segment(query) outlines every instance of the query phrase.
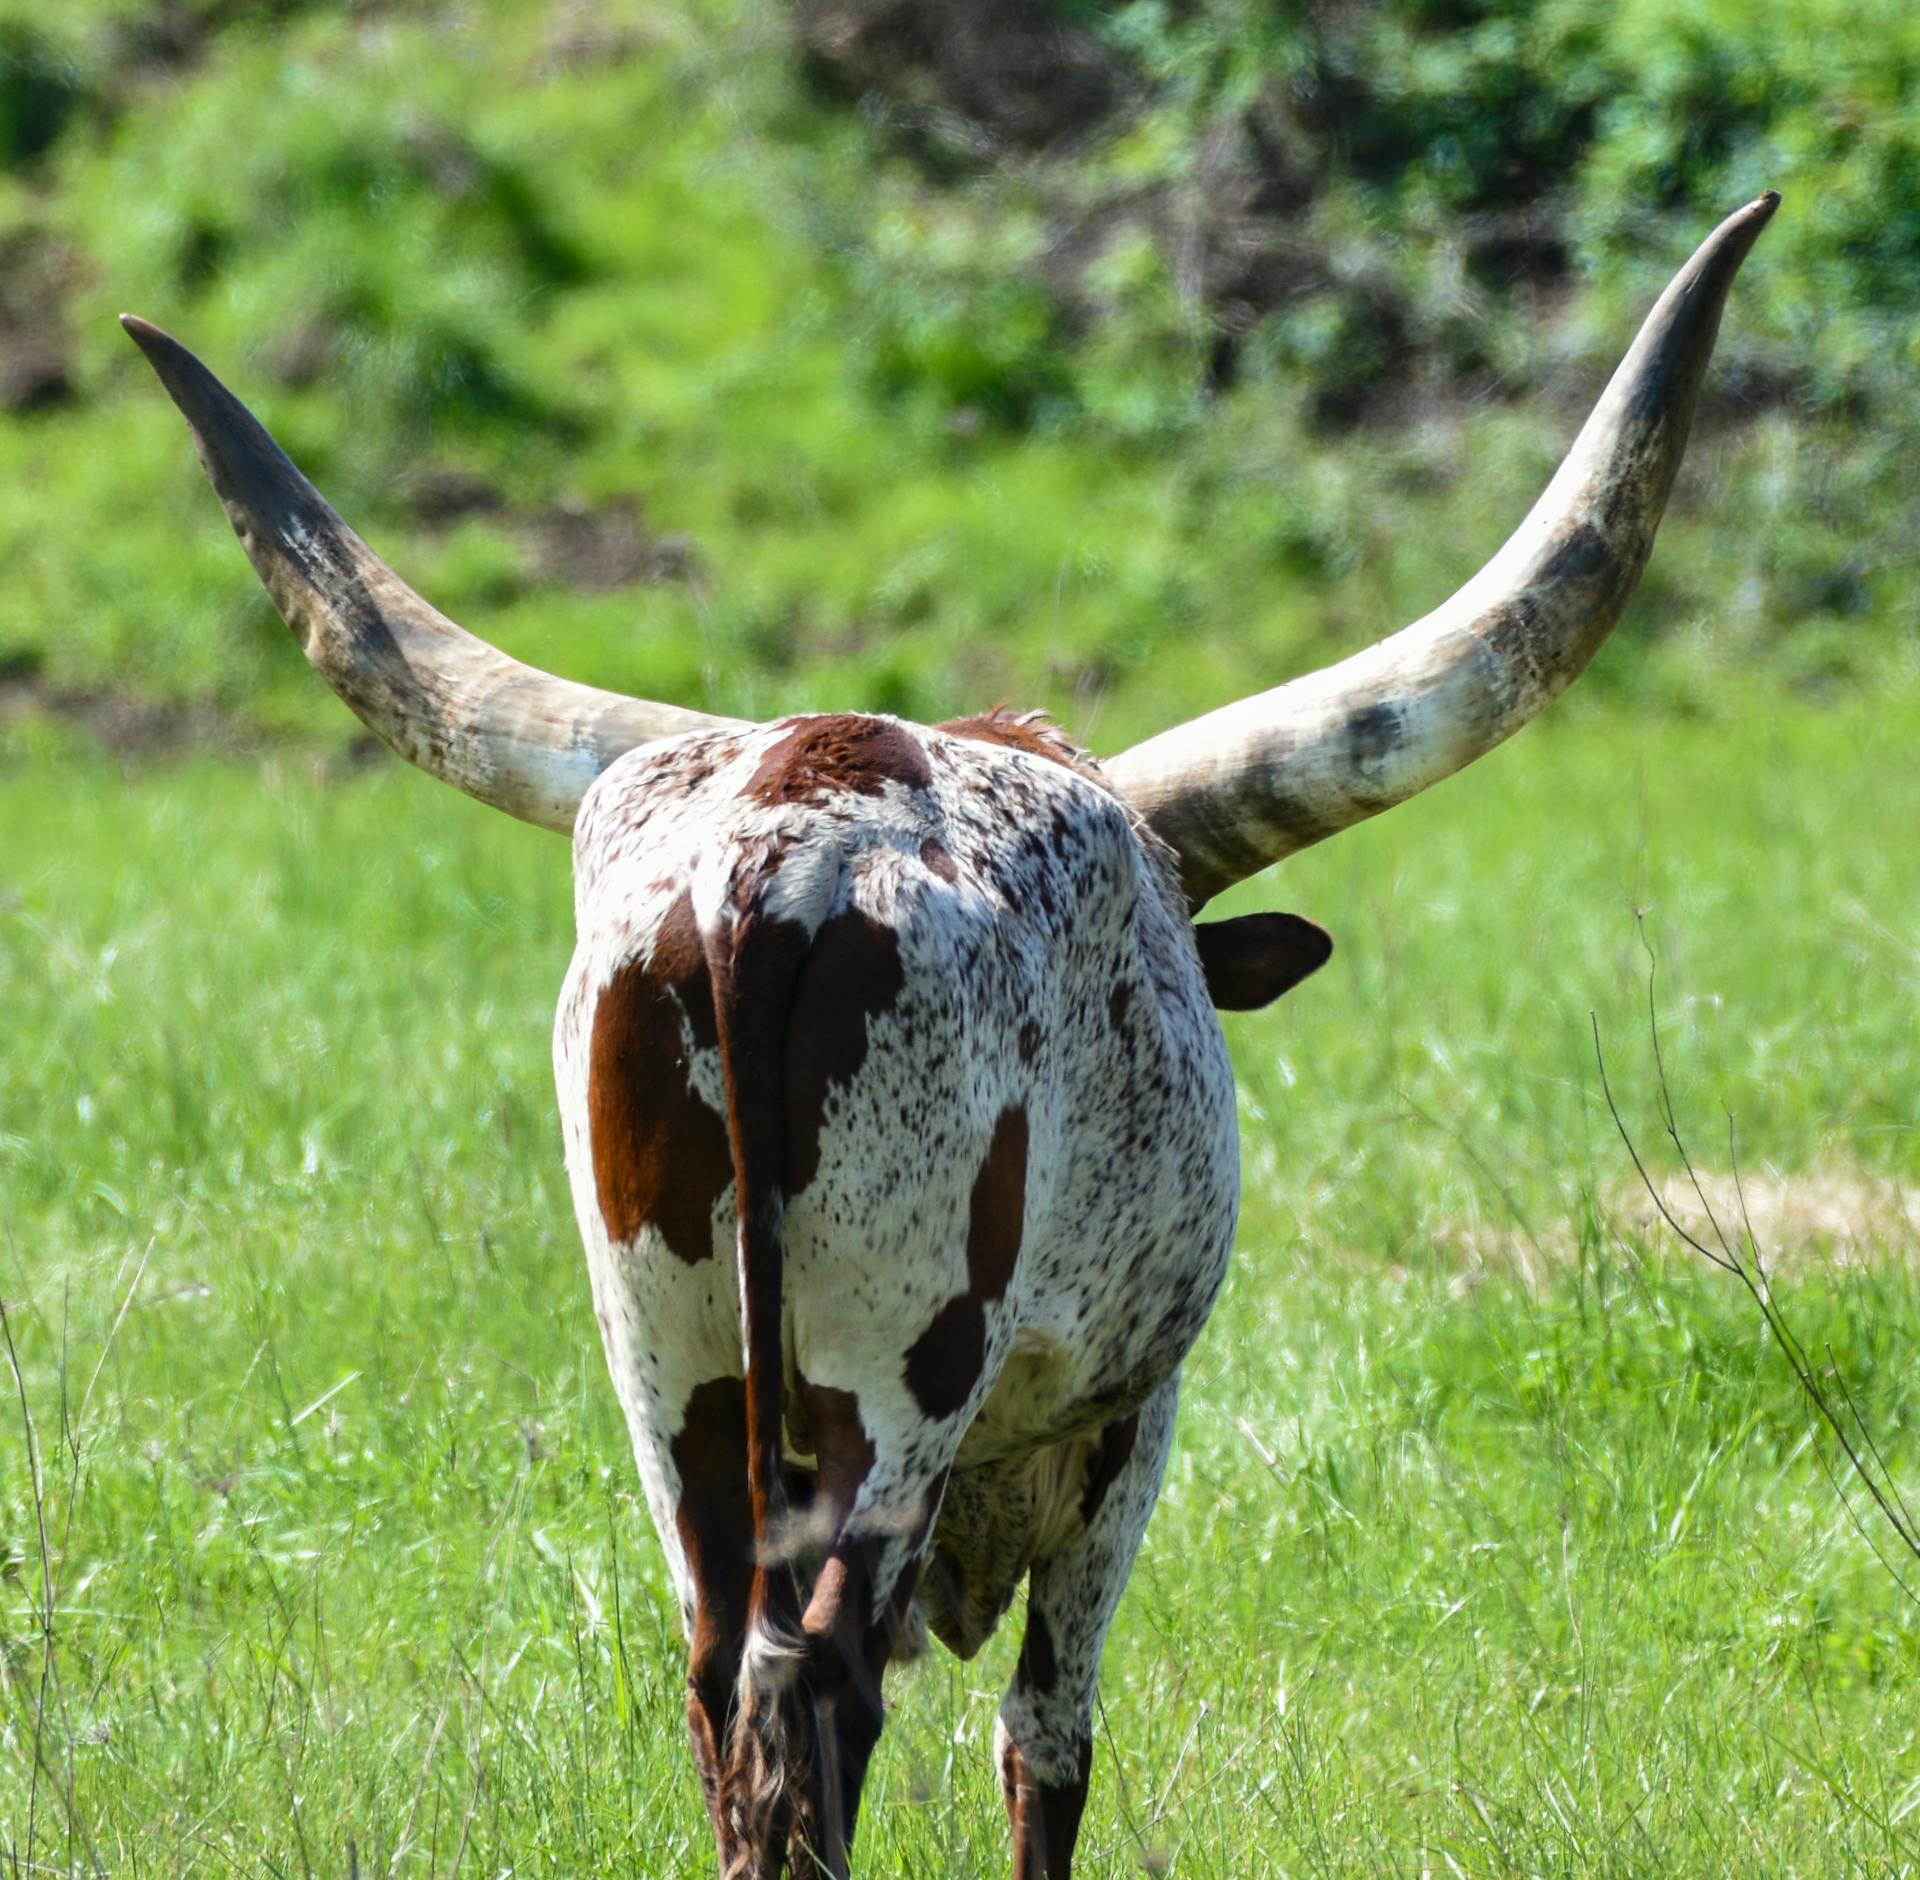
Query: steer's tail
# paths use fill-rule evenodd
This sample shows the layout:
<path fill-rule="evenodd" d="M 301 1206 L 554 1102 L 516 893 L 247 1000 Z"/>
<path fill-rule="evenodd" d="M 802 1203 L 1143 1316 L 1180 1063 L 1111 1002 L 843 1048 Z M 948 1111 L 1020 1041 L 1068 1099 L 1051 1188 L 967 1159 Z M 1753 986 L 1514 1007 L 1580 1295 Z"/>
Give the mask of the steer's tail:
<path fill-rule="evenodd" d="M 837 886 L 837 868 L 811 869 L 807 886 L 780 875 L 765 856 L 735 854 L 711 868 L 700 914 L 724 1076 L 738 1215 L 737 1243 L 745 1368 L 746 1458 L 755 1558 L 738 1702 L 721 1801 L 750 1873 L 777 1873 L 792 1821 L 791 1780 L 813 1760 L 809 1723 L 795 1686 L 801 1647 L 799 1587 L 786 1554 L 789 1524 L 782 1464 L 785 1384 L 784 1281 L 785 1043 L 798 975 Z"/>

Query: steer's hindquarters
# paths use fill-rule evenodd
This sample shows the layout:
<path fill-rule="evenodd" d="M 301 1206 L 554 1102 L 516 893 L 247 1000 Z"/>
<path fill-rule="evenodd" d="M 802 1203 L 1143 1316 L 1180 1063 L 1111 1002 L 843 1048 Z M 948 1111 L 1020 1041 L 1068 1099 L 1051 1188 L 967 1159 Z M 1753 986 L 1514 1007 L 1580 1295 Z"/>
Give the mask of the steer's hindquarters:
<path fill-rule="evenodd" d="M 690 1632 L 688 1724 L 727 1874 L 843 1873 L 867 1761 L 881 1729 L 881 1671 L 918 1585 L 949 1471 L 1021 1338 L 1026 1384 L 986 1434 L 995 1451 L 1042 1448 L 1124 1412 L 1175 1364 L 1216 1282 L 1231 1210 L 1231 1103 L 1191 941 L 1141 888 L 1141 851 L 1113 800 L 1052 762 L 879 721 L 822 721 L 632 755 L 590 792 L 575 843 L 581 937 L 555 1037 L 570 1167 L 610 1364 Z M 1176 1047 L 1198 1024 L 1212 1052 Z"/>

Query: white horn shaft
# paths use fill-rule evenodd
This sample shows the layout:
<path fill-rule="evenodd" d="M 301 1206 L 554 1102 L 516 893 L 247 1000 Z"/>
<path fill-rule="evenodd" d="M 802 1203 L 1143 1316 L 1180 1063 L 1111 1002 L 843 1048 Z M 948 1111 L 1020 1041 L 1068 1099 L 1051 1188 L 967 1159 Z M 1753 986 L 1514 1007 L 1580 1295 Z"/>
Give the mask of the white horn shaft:
<path fill-rule="evenodd" d="M 1587 665 L 1626 607 L 1647 558 L 1687 441 L 1693 407 L 1732 279 L 1780 199 L 1771 191 L 1721 223 L 1663 293 L 1546 492 L 1493 560 L 1441 607 L 1406 629 L 1335 666 L 1232 704 L 1143 742 L 1102 765 L 1111 784 L 1177 852 L 1193 905 L 1292 853 L 1407 799 L 1497 746 L 1555 698 Z"/>
<path fill-rule="evenodd" d="M 340 518 L 251 414 L 192 353 L 154 325 L 131 315 L 121 318 L 188 422 L 200 459 L 259 578 L 312 665 L 364 723 L 401 756 L 479 800 L 543 827 L 569 832 L 588 784 L 616 757 L 640 743 L 735 721 L 611 693 L 539 672 L 502 654 L 440 614 L 394 574 Z"/>

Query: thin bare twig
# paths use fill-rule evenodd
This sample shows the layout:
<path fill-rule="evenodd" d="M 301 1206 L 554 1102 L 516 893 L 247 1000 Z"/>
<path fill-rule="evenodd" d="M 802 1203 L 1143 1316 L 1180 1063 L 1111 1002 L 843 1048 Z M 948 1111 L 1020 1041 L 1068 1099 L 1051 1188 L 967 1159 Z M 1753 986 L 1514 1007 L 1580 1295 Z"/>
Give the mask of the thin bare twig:
<path fill-rule="evenodd" d="M 1832 1434 L 1851 1470 L 1908 1556 L 1920 1563 L 1920 1528 L 1829 1347 L 1827 1371 L 1838 1390 L 1844 1418 L 1776 1299 L 1746 1202 L 1733 1119 L 1727 1120 L 1741 1235 L 1736 1241 L 1717 1218 L 1686 1148 L 1673 1103 L 1661 1044 L 1654 987 L 1657 959 L 1641 925 L 1641 937 L 1649 956 L 1647 1011 L 1654 1058 L 1659 1116 L 1709 1225 L 1713 1246 L 1686 1226 L 1653 1181 L 1613 1096 L 1596 1014 L 1590 1014 L 1595 1053 L 1604 1099 L 1618 1134 L 1660 1219 L 1683 1244 L 1742 1282 L 1801 1389 Z M 1824 1455 L 1820 1460 L 1848 1517 L 1905 1596 L 1920 1607 L 1920 1595 L 1865 1530 Z"/>

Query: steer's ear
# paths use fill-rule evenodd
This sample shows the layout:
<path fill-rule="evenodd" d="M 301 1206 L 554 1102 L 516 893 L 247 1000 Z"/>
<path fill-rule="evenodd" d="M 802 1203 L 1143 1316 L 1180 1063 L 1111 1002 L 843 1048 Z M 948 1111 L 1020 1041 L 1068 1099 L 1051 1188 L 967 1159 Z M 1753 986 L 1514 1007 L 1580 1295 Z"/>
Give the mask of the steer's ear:
<path fill-rule="evenodd" d="M 1288 913 L 1262 913 L 1195 924 L 1196 941 L 1211 1001 L 1220 1010 L 1250 1010 L 1265 1007 L 1322 966 L 1332 954 L 1331 935 L 1315 923 Z"/>

